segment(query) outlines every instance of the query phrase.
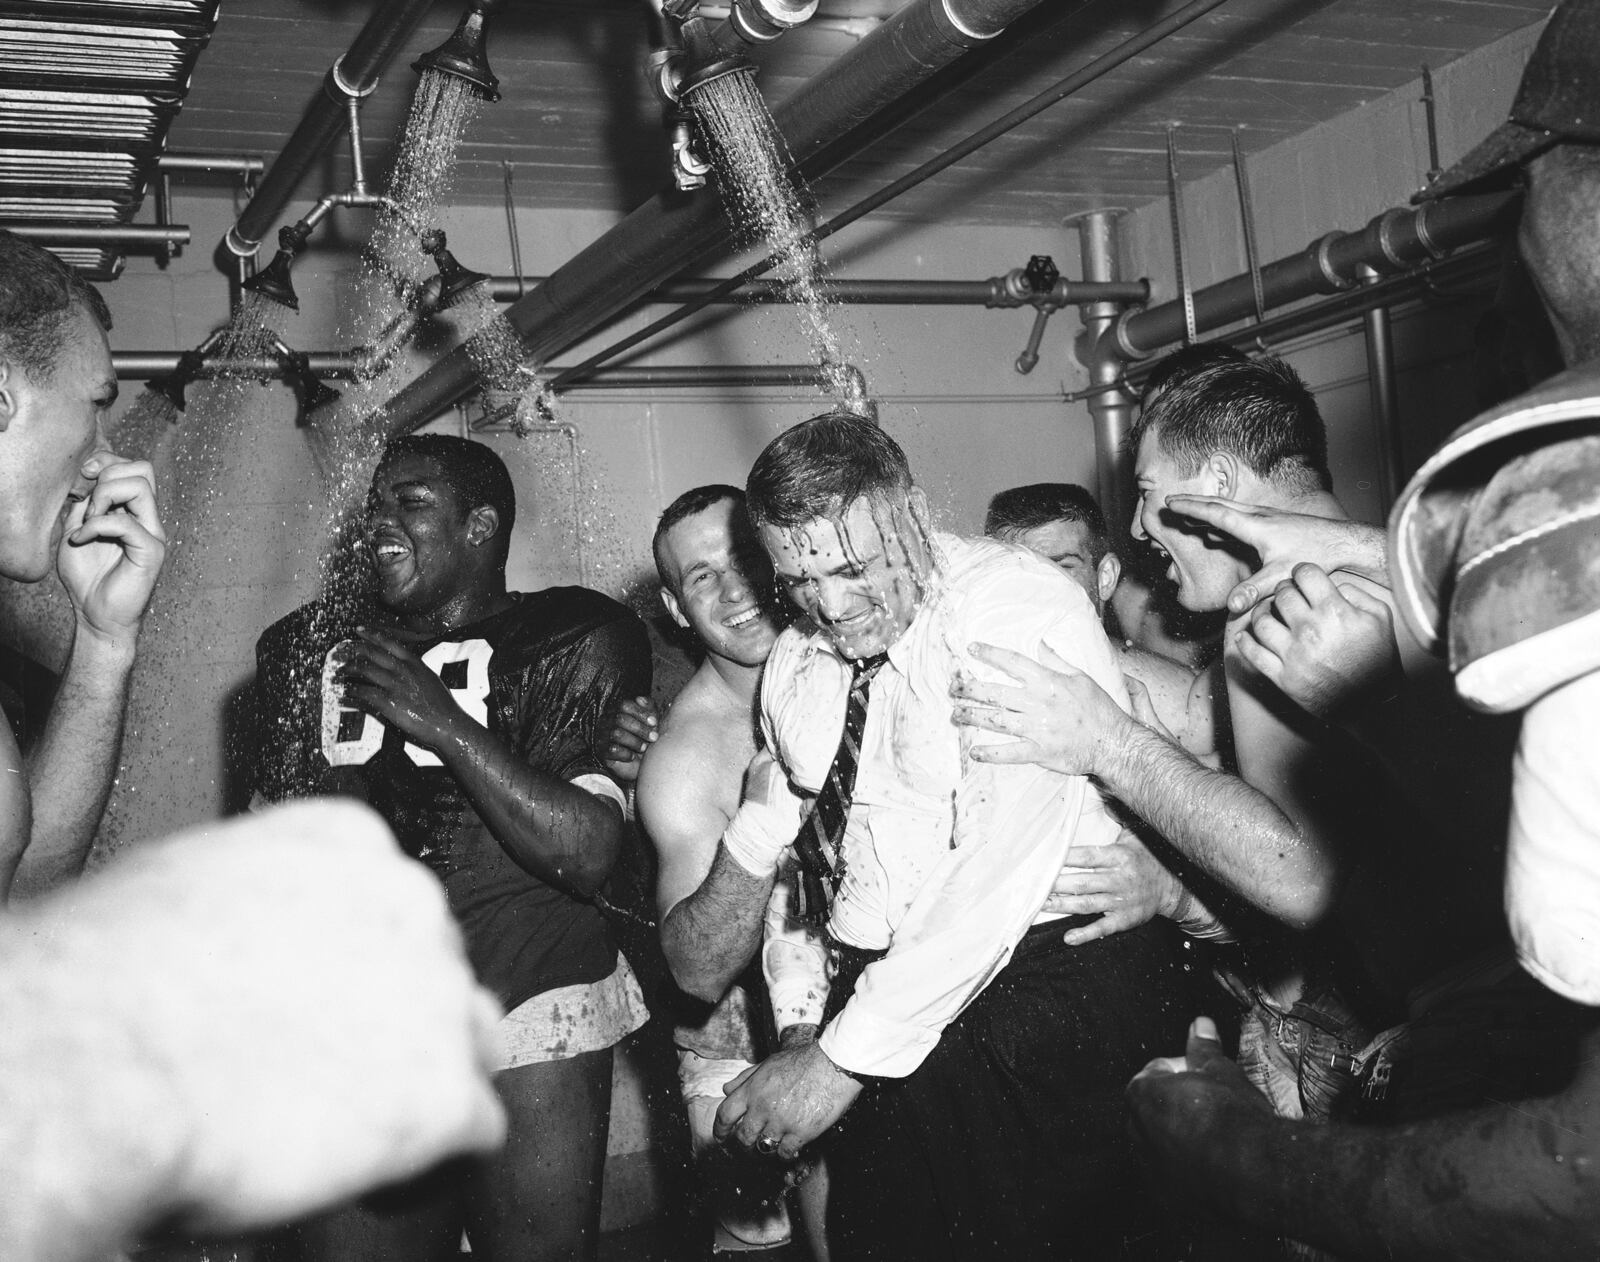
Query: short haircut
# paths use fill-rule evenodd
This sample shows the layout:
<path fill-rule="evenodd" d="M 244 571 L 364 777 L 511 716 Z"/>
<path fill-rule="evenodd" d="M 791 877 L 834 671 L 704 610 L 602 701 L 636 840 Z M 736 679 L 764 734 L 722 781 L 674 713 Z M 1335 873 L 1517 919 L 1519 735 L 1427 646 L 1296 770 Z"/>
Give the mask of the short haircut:
<path fill-rule="evenodd" d="M 1159 359 L 1145 377 L 1140 393 L 1140 405 L 1146 406 L 1175 380 L 1183 378 L 1201 369 L 1221 364 L 1250 362 L 1250 357 L 1243 351 L 1226 343 L 1212 342 L 1187 345 Z"/>
<path fill-rule="evenodd" d="M 665 535 L 677 524 L 725 500 L 731 500 L 742 509 L 746 500 L 745 492 L 736 486 L 725 484 L 709 484 L 688 490 L 671 502 L 663 512 L 656 526 L 651 542 L 652 552 L 660 582 L 676 595 L 681 595 L 676 586 L 674 576 L 669 576 L 663 560 L 662 545 Z"/>
<path fill-rule="evenodd" d="M 413 455 L 432 460 L 466 511 L 487 505 L 496 511 L 499 521 L 497 540 L 500 561 L 504 561 L 509 552 L 511 531 L 516 515 L 515 493 L 510 473 L 501 457 L 484 443 L 450 435 L 434 434 L 409 434 L 391 440 L 383 451 L 379 467 L 403 456 Z"/>
<path fill-rule="evenodd" d="M 57 256 L 4 230 L 0 230 L 0 358 L 24 371 L 31 378 L 42 383 L 52 380 L 76 310 L 82 306 L 104 331 L 113 327 L 110 313 L 100 292 Z"/>
<path fill-rule="evenodd" d="M 1078 484 L 1058 483 L 1037 483 L 1011 488 L 997 493 L 989 502 L 983 530 L 986 536 L 1006 539 L 1057 521 L 1080 522 L 1086 526 L 1091 565 L 1097 566 L 1109 550 L 1109 535 L 1102 510 L 1088 489 Z"/>
<path fill-rule="evenodd" d="M 775 438 L 758 457 L 747 480 L 747 508 L 754 524 L 790 528 L 824 517 L 837 517 L 859 498 L 909 492 L 914 485 L 908 461 L 901 447 L 876 424 L 850 413 L 832 412 L 805 420 Z"/>
<path fill-rule="evenodd" d="M 1330 489 L 1325 428 L 1313 395 L 1295 370 L 1283 360 L 1268 356 L 1257 360 L 1220 357 L 1187 370 L 1168 372 L 1161 392 L 1150 399 L 1128 435 L 1129 449 L 1136 454 L 1144 435 L 1154 429 L 1159 448 L 1177 462 L 1186 475 L 1196 473 L 1213 451 L 1225 451 L 1242 460 L 1256 475 L 1289 491 L 1301 494 Z"/>

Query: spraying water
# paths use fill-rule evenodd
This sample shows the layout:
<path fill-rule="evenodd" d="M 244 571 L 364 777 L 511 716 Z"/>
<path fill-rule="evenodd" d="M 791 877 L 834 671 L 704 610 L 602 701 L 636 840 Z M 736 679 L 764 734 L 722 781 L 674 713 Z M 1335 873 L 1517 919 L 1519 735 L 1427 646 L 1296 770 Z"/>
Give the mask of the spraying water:
<path fill-rule="evenodd" d="M 815 221 L 815 205 L 807 186 L 790 176 L 788 151 L 755 84 L 753 71 L 743 70 L 719 76 L 693 88 L 687 95 L 709 141 L 719 189 L 741 244 L 763 239 L 776 261 L 775 271 L 798 314 L 813 357 L 823 369 L 826 392 L 837 407 L 866 416 L 869 404 L 861 374 L 851 371 L 834 329 L 819 249 L 809 235 Z"/>

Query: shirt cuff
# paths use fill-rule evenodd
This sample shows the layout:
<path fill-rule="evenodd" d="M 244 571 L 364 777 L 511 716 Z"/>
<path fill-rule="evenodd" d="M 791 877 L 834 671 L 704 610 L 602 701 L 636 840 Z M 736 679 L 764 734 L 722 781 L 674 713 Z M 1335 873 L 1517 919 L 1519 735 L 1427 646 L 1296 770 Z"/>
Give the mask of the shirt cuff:
<path fill-rule="evenodd" d="M 871 1077 L 904 1078 L 913 1073 L 938 1043 L 941 1032 L 910 1023 L 888 1021 L 861 1010 L 852 1000 L 824 1029 L 818 1040 L 819 1047 L 836 1066 L 850 1074 Z"/>

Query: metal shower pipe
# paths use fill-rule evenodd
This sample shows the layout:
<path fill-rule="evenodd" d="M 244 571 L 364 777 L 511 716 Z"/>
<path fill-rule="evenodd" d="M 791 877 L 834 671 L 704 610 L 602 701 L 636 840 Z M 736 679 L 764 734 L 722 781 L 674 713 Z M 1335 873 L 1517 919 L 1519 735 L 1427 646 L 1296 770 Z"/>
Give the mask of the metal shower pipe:
<path fill-rule="evenodd" d="M 774 119 L 797 163 L 811 176 L 844 160 L 874 139 L 863 123 L 965 53 L 1001 32 L 1008 24 L 1037 6 L 1041 0 L 912 0 L 774 110 Z M 542 363 L 580 341 L 611 316 L 667 280 L 726 245 L 730 230 L 718 200 L 706 191 L 696 195 L 658 194 L 551 274 L 544 283 L 504 312 L 531 358 Z M 475 370 L 464 348 L 445 355 L 391 399 L 384 409 L 393 432 L 414 429 L 473 389 Z"/>
<path fill-rule="evenodd" d="M 979 280 L 909 280 L 887 279 L 829 280 L 826 293 L 830 302 L 861 305 L 978 305 L 994 308 L 1015 308 L 1047 302 L 1056 307 L 1098 303 L 1143 303 L 1149 299 L 1149 284 L 1145 280 L 1101 284 L 1060 279 L 1048 296 L 1017 297 L 1007 288 L 1005 275 Z M 734 305 L 783 303 L 789 301 L 782 281 L 752 280 L 732 292 L 719 293 L 725 278 L 686 278 L 668 281 L 643 296 L 643 301 L 676 303 L 709 297 L 709 301 Z M 493 276 L 488 279 L 489 294 L 498 301 L 512 301 L 548 279 L 536 276 Z"/>
<path fill-rule="evenodd" d="M 44 245 L 103 245 L 111 247 L 183 245 L 191 240 L 191 228 L 187 225 L 130 224 L 20 224 L 7 226 L 7 231 L 20 238 Z"/>
<path fill-rule="evenodd" d="M 229 250 L 242 257 L 254 254 L 304 178 L 347 129 L 350 105 L 374 90 L 381 74 L 433 4 L 433 0 L 390 0 L 374 11 L 346 51 L 328 71 L 321 89 L 312 99 L 297 126 L 225 239 Z"/>
<path fill-rule="evenodd" d="M 641 388 L 707 388 L 820 386 L 825 384 L 821 369 L 814 363 L 801 364 L 613 366 L 567 388 L 583 390 Z M 265 379 L 282 379 L 288 371 L 283 354 L 232 358 L 205 359 L 195 379 L 207 379 L 226 373 Z M 119 380 L 147 380 L 176 372 L 181 358 L 180 352 L 120 351 L 112 354 L 114 371 Z M 307 365 L 315 376 L 338 380 L 356 377 L 364 368 L 364 357 L 357 351 L 318 351 L 306 353 Z"/>

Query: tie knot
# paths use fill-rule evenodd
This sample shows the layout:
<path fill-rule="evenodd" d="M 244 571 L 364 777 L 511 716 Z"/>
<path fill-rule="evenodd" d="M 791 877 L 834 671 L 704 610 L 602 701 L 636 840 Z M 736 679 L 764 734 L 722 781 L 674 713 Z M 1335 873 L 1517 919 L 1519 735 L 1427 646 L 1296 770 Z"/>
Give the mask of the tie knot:
<path fill-rule="evenodd" d="M 885 652 L 867 658 L 855 659 L 851 660 L 852 680 L 854 685 L 860 686 L 869 681 L 888 660 Z"/>

